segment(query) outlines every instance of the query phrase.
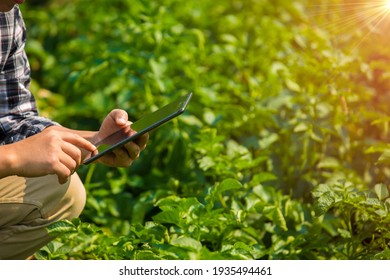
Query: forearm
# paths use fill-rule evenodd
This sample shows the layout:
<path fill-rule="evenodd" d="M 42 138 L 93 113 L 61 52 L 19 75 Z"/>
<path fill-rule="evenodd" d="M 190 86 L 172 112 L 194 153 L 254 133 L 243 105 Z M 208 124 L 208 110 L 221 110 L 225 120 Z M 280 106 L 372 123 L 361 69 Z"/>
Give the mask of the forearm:
<path fill-rule="evenodd" d="M 12 149 L 10 149 L 9 145 L 3 145 L 5 146 L 0 146 L 0 153 L 1 157 L 0 164 L 0 178 L 2 178 L 13 175 L 13 160 L 14 154 L 12 153 Z"/>

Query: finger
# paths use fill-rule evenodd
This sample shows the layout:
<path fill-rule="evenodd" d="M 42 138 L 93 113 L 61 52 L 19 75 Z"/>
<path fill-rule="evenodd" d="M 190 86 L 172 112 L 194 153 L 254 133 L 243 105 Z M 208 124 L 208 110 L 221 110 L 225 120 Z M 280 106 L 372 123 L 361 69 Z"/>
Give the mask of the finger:
<path fill-rule="evenodd" d="M 58 181 L 60 184 L 64 184 L 68 181 L 70 176 L 63 176 L 57 175 L 58 179 Z"/>
<path fill-rule="evenodd" d="M 110 152 L 106 154 L 105 155 L 98 159 L 98 163 L 99 162 L 107 166 L 114 167 L 115 167 L 115 161 L 116 157 L 114 153 L 112 152 Z"/>
<path fill-rule="evenodd" d="M 132 122 L 128 121 L 126 125 L 126 126 L 121 129 L 123 135 L 131 136 L 132 135 L 136 133 L 135 131 L 131 129 L 131 126 Z"/>
<path fill-rule="evenodd" d="M 124 147 L 116 149 L 112 152 L 115 154 L 115 164 L 118 166 L 123 166 L 121 167 L 129 166 L 132 164 L 133 160 L 132 156 L 129 154 L 128 150 Z"/>
<path fill-rule="evenodd" d="M 61 162 L 58 162 L 54 168 L 53 173 L 50 174 L 56 174 L 58 178 L 58 182 L 61 184 L 65 184 L 68 180 L 72 173 L 69 169 L 69 167 L 68 167 Z"/>
<path fill-rule="evenodd" d="M 93 152 L 97 150 L 96 146 L 91 143 L 91 142 L 80 136 L 74 133 L 71 133 L 63 132 L 63 140 L 72 144 L 78 147 L 86 150 L 90 152 Z"/>
<path fill-rule="evenodd" d="M 129 155 L 124 155 L 128 153 L 127 152 L 120 149 L 116 149 L 118 150 L 109 153 L 105 155 L 101 158 L 100 157 L 99 162 L 104 164 L 105 165 L 113 167 L 124 167 L 129 166 L 133 163 Z"/>
<path fill-rule="evenodd" d="M 126 111 L 119 109 L 115 109 L 110 112 L 109 116 L 113 119 L 114 123 L 121 127 L 129 125 L 128 124 L 128 115 Z"/>
<path fill-rule="evenodd" d="M 92 152 L 90 152 L 85 150 L 81 150 L 82 154 L 81 159 L 82 157 L 82 162 L 83 162 L 93 156 L 97 155 L 99 153 L 98 150 L 96 150 Z"/>
<path fill-rule="evenodd" d="M 140 151 L 140 147 L 134 142 L 130 142 L 126 144 L 123 147 L 128 155 L 133 160 L 137 159 L 139 157 Z"/>
<path fill-rule="evenodd" d="M 137 138 L 136 142 L 140 149 L 140 150 L 144 150 L 146 147 L 147 143 L 149 139 L 149 135 L 150 134 L 146 133 Z"/>
<path fill-rule="evenodd" d="M 62 156 L 61 154 L 61 162 L 66 166 L 73 172 L 78 168 L 82 161 L 82 151 L 77 147 L 67 142 L 63 142 L 62 146 L 61 147 L 63 154 Z"/>

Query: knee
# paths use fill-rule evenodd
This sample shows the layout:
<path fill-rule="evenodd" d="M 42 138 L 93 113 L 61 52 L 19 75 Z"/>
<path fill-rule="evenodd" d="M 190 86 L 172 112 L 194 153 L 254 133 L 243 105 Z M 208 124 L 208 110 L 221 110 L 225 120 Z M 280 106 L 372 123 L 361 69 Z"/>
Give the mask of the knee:
<path fill-rule="evenodd" d="M 38 207 L 41 217 L 40 221 L 46 223 L 51 223 L 59 220 L 66 219 L 70 220 L 79 216 L 84 208 L 86 201 L 86 194 L 84 186 L 76 172 L 71 177 L 68 182 L 62 185 L 58 183 L 57 176 L 51 175 L 39 178 L 26 178 L 27 181 L 26 186 L 26 193 L 24 197 L 24 202 L 33 204 L 35 203 Z"/>
<path fill-rule="evenodd" d="M 0 194 L 0 231 L 0 259 L 22 259 L 31 255 L 51 240 L 53 237 L 49 236 L 45 228 L 52 223 L 64 219 L 70 220 L 79 216 L 84 208 L 86 200 L 86 194 L 85 189 L 78 175 L 74 174 L 66 184 L 62 185 L 58 184 L 57 176 L 47 176 L 39 178 L 21 178 L 15 176 L 3 179 L 0 183 L 3 187 Z"/>
<path fill-rule="evenodd" d="M 86 192 L 83 184 L 78 175 L 76 173 L 71 176 L 69 183 L 69 186 L 61 201 L 62 201 L 63 214 L 61 219 L 69 219 L 77 218 L 82 212 L 85 206 L 86 200 Z"/>

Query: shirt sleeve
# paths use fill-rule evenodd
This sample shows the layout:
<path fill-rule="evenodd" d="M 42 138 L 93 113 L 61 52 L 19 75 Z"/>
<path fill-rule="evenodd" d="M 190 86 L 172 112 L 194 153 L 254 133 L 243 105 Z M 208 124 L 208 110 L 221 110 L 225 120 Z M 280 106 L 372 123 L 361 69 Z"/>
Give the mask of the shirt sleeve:
<path fill-rule="evenodd" d="M 30 68 L 25 50 L 26 34 L 26 30 L 22 16 L 17 5 L 13 9 L 5 13 L 0 13 L 0 75 L 0 145 L 16 142 L 40 132 L 44 129 L 49 126 L 58 124 L 46 118 L 39 116 L 34 97 L 30 91 Z"/>

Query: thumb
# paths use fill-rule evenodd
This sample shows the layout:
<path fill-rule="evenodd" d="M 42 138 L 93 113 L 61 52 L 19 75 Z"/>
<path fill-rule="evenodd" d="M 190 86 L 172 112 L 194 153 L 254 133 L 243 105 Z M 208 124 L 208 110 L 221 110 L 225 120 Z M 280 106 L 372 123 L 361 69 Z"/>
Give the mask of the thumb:
<path fill-rule="evenodd" d="M 111 118 L 114 120 L 115 124 L 119 126 L 123 126 L 127 125 L 128 121 L 128 115 L 126 111 L 119 109 L 114 109 L 110 114 Z"/>

